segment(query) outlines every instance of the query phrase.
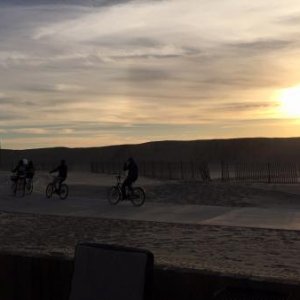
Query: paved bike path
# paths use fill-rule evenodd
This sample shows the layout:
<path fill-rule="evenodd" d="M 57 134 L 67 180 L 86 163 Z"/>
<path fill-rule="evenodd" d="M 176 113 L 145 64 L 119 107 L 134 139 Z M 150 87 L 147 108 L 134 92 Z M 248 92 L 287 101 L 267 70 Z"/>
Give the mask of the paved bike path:
<path fill-rule="evenodd" d="M 35 194 L 29 197 L 19 198 L 6 195 L 0 195 L 0 211 L 30 213 L 75 216 L 98 217 L 133 220 L 138 220 L 164 222 L 194 224 L 234 226 L 296 230 L 300 230 L 300 208 L 276 208 L 267 208 L 247 207 L 243 208 L 235 207 L 208 206 L 198 205 L 187 205 L 165 204 L 151 202 L 151 203 L 146 202 L 143 207 L 133 207 L 129 201 L 122 202 L 115 206 L 111 205 L 105 200 L 76 197 L 70 197 L 66 200 L 60 200 L 57 196 L 51 199 L 47 199 L 41 195 Z"/>

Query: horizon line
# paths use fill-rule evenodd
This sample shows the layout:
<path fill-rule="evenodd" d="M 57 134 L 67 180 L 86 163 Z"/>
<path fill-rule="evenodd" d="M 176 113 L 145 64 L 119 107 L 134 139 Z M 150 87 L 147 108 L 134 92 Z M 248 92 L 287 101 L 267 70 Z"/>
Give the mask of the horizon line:
<path fill-rule="evenodd" d="M 84 149 L 103 148 L 118 147 L 143 145 L 153 143 L 174 142 L 180 142 L 184 143 L 193 142 L 217 141 L 248 140 L 253 140 L 264 139 L 268 140 L 275 139 L 282 139 L 286 140 L 291 139 L 300 139 L 300 136 L 292 136 L 290 137 L 247 137 L 225 138 L 214 138 L 204 139 L 182 140 L 156 140 L 138 143 L 132 144 L 124 144 L 106 145 L 100 146 L 80 147 L 58 146 L 48 147 L 26 148 L 21 149 L 17 149 L 5 148 L 1 147 L 0 150 L 13 151 L 23 151 L 34 150 L 55 149 Z M 2 138 L 1 141 L 3 140 Z"/>

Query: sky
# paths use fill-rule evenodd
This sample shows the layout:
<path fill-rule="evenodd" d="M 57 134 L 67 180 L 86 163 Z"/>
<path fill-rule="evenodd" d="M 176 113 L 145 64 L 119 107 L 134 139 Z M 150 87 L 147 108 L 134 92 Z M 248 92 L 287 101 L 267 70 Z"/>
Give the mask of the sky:
<path fill-rule="evenodd" d="M 104 0 L 0 0 L 0 137 L 3 148 L 19 149 L 61 146 L 84 147 L 134 143 L 161 140 L 185 140 L 248 137 L 285 137 L 300 136 L 300 0 L 151 0 L 146 1 Z"/>

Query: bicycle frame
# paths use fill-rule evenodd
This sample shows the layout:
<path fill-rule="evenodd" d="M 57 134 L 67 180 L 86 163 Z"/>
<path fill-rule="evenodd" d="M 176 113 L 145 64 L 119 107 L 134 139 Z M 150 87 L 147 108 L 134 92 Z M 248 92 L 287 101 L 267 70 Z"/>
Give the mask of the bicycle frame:
<path fill-rule="evenodd" d="M 130 200 L 130 199 L 133 195 L 133 188 L 132 186 L 132 191 L 127 185 L 125 188 L 126 196 L 126 198 L 124 199 L 123 198 L 120 200 L 126 200 Z M 122 182 L 121 177 L 122 179 L 121 175 L 117 175 L 119 176 L 116 176 L 117 180 L 117 182 L 115 186 L 120 191 L 121 195 L 123 196 L 122 193 Z"/>
<path fill-rule="evenodd" d="M 57 176 L 52 176 L 53 178 L 52 183 L 54 188 L 53 192 L 57 194 L 59 194 L 59 181 Z M 61 184 L 63 183 L 62 181 Z"/>
<path fill-rule="evenodd" d="M 62 182 L 61 181 L 61 185 L 59 188 L 59 181 L 57 181 L 57 177 L 53 176 L 53 180 L 47 185 L 46 192 L 46 196 L 47 198 L 51 198 L 53 194 L 57 194 L 61 199 L 66 199 L 68 195 L 69 191 L 68 185 Z"/>
<path fill-rule="evenodd" d="M 123 198 L 121 175 L 117 176 L 116 177 L 117 181 L 115 185 L 110 188 L 108 192 L 108 200 L 111 204 L 115 205 L 120 201 L 128 200 L 131 201 L 134 206 L 142 206 L 145 200 L 145 193 L 142 187 L 132 187 L 132 189 L 130 189 L 127 185 L 125 188 L 126 198 Z"/>
<path fill-rule="evenodd" d="M 14 194 L 16 195 L 16 193 L 21 191 L 22 192 L 22 196 L 24 196 L 25 193 L 26 183 L 27 185 L 26 178 L 25 176 L 12 175 L 14 176 L 11 176 L 12 187 L 11 187 Z"/>

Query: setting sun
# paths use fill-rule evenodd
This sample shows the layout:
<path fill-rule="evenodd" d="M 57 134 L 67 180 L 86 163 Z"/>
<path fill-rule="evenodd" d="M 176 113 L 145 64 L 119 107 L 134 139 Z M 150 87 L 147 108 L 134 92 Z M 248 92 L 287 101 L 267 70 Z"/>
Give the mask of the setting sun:
<path fill-rule="evenodd" d="M 297 87 L 288 88 L 283 90 L 280 95 L 281 109 L 283 113 L 289 116 L 294 117 L 300 116 L 300 86 L 295 86 Z"/>

